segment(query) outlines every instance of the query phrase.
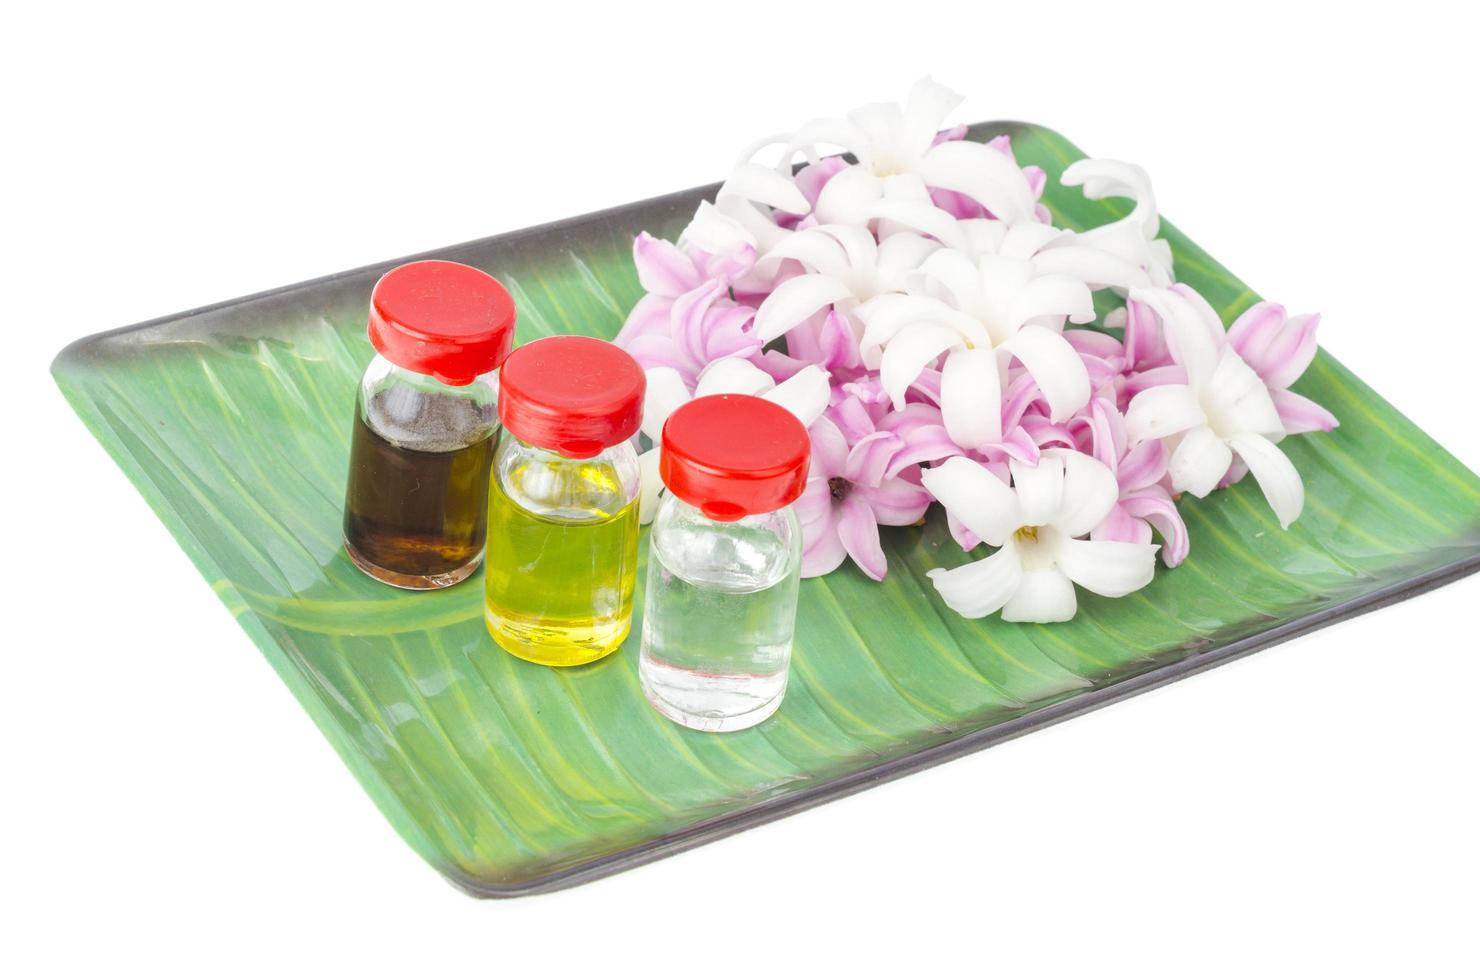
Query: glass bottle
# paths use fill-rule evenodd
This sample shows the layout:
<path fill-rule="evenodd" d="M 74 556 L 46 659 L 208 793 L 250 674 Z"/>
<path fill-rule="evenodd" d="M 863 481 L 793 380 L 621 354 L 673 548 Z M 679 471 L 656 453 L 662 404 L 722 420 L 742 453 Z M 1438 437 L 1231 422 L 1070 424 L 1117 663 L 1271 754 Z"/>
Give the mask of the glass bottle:
<path fill-rule="evenodd" d="M 779 709 L 787 684 L 800 578 L 801 532 L 791 504 L 803 491 L 811 450 L 806 430 L 791 412 L 767 400 L 745 395 L 712 395 L 691 400 L 670 415 L 663 429 L 659 468 L 668 493 L 652 525 L 639 671 L 645 696 L 660 713 L 686 727 L 707 731 L 733 731 L 757 725 Z"/>
<path fill-rule="evenodd" d="M 353 425 L 343 527 L 345 551 L 357 567 L 381 582 L 407 589 L 436 589 L 456 584 L 475 572 L 483 557 L 489 468 L 497 422 L 497 369 L 510 351 L 515 318 L 514 303 L 500 282 L 478 269 L 444 260 L 405 264 L 385 274 L 372 290 L 368 334 L 377 353 L 360 381 Z"/>
<path fill-rule="evenodd" d="M 499 415 L 504 427 L 495 452 L 489 496 L 488 559 L 485 572 L 485 618 L 490 634 L 503 649 L 520 658 L 548 666 L 572 666 L 600 659 L 618 648 L 630 631 L 637 563 L 640 469 L 632 439 L 639 427 L 646 384 L 645 374 L 629 354 L 609 343 L 588 337 L 561 336 L 541 339 L 516 349 L 502 368 Z"/>

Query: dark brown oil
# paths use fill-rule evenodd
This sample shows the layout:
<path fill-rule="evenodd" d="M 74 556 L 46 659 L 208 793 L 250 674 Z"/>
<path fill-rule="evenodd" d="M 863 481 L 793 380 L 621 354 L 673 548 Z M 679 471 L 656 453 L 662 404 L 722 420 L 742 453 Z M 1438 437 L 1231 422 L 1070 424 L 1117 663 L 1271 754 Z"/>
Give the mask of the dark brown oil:
<path fill-rule="evenodd" d="M 451 584 L 473 572 L 485 546 L 488 483 L 494 439 L 491 433 L 468 445 L 455 445 L 456 433 L 479 431 L 471 406 L 459 399 L 444 399 L 393 428 L 392 436 L 429 448 L 410 448 L 398 438 L 394 443 L 365 422 L 366 415 L 378 419 L 392 417 L 381 404 L 371 404 L 369 412 L 357 405 L 353 430 L 343 533 L 351 556 L 367 572 L 383 581 L 409 588 L 433 588 Z"/>

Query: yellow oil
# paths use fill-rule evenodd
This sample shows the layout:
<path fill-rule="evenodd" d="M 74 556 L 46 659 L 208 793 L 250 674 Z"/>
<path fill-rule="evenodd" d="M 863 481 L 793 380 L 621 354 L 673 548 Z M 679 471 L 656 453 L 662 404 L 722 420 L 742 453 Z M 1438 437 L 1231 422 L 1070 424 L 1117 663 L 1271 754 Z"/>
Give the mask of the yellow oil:
<path fill-rule="evenodd" d="M 629 501 L 611 468 L 575 461 L 520 464 L 490 486 L 485 581 L 485 618 L 490 634 L 503 649 L 522 659 L 548 666 L 572 666 L 592 662 L 617 650 L 630 631 L 636 574 L 639 527 L 638 501 Z M 528 509 L 519 500 L 551 499 L 553 486 L 571 507 L 549 513 Z"/>

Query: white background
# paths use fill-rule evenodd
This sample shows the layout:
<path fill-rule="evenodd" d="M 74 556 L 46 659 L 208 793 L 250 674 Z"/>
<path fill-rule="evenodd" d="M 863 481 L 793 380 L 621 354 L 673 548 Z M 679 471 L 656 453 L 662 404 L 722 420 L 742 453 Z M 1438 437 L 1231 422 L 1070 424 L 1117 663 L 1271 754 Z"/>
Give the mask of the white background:
<path fill-rule="evenodd" d="M 1052 125 L 1092 153 L 1134 160 L 1150 169 L 1164 212 L 1264 295 L 1323 314 L 1324 345 L 1477 470 L 1476 126 L 1474 30 L 1411 1 L 1367 21 L 1354 5 L 1306 16 L 1297 5 L 1202 5 L 911 3 L 874 7 L 850 3 L 606 4 L 589 14 L 563 4 L 314 8 L 303 4 L 70 7 L 8 14 L 2 60 L 6 391 L 3 465 L 3 800 L 0 804 L 0 972 L 8 976 L 130 975 L 600 976 L 620 965 L 649 974 L 787 976 L 832 962 L 828 975 L 1475 976 L 1477 899 L 1477 580 L 1471 580 L 1016 742 L 619 877 L 547 897 L 481 904 L 454 891 L 402 844 L 152 514 L 62 401 L 45 371 L 51 355 L 73 337 L 221 299 L 714 180 L 749 139 L 866 101 L 898 98 L 926 71 L 970 95 L 958 119 L 1024 118 Z"/>

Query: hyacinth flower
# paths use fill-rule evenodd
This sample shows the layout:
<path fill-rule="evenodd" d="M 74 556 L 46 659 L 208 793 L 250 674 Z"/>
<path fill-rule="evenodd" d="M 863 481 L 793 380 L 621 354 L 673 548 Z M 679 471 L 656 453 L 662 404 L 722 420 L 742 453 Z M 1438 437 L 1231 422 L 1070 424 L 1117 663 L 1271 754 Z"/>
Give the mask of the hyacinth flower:
<path fill-rule="evenodd" d="M 1103 522 L 1091 532 L 1091 539 L 1150 544 L 1153 539 L 1153 530 L 1162 537 L 1161 559 L 1168 568 L 1175 567 L 1187 558 L 1190 546 L 1187 529 L 1168 490 L 1162 484 L 1169 464 L 1169 454 L 1162 441 L 1154 440 L 1132 446 L 1126 434 L 1124 419 L 1111 399 L 1097 397 L 1076 421 L 1078 447 L 1105 465 L 1115 475 L 1120 495 Z"/>
<path fill-rule="evenodd" d="M 794 505 L 803 533 L 802 576 L 811 578 L 832 572 L 849 557 L 868 577 L 881 582 L 888 569 L 879 534 L 878 526 L 905 526 L 920 522 L 930 503 L 930 496 L 921 486 L 897 474 L 892 460 L 906 445 L 906 437 L 886 426 L 849 438 L 831 418 L 823 416 L 810 427 L 812 453 L 806 487 Z"/>
<path fill-rule="evenodd" d="M 742 226 L 761 252 L 769 250 L 790 234 L 798 219 L 813 212 L 813 204 L 798 185 L 789 164 L 791 154 L 774 168 L 756 162 L 756 157 L 772 146 L 787 146 L 790 136 L 782 134 L 757 141 L 742 152 L 728 179 L 720 187 L 712 204 L 715 212 Z"/>
<path fill-rule="evenodd" d="M 1258 303 L 1227 329 L 1198 293 L 1176 281 L 1150 183 L 1141 168 L 1111 160 L 1080 160 L 1063 177 L 1091 199 L 1126 198 L 1134 205 L 1124 218 L 1082 233 L 1056 228 L 1040 201 L 1044 172 L 1019 165 L 1005 136 L 984 144 L 967 141 L 965 127 L 939 128 L 960 97 L 925 78 L 902 105 L 874 105 L 758 142 L 747 150 L 713 202 L 702 204 L 675 246 L 640 235 L 633 254 L 646 295 L 618 338 L 650 372 L 647 437 L 656 440 L 669 410 L 697 394 L 744 391 L 784 403 L 810 427 L 814 467 L 797 515 L 802 519 L 805 574 L 824 574 L 850 558 L 874 579 L 888 571 L 878 527 L 918 521 L 934 498 L 945 504 L 949 533 L 967 551 L 987 542 L 997 550 L 985 561 L 932 574 L 945 601 L 964 614 L 1041 621 L 1069 618 L 1077 605 L 1075 584 L 1112 597 L 1146 584 L 1158 553 L 1169 567 L 1184 561 L 1190 545 L 1175 495 L 1202 495 L 1253 473 L 1283 526 L 1304 506 L 1300 478 L 1277 443 L 1289 434 L 1331 429 L 1332 414 L 1289 389 L 1314 358 L 1317 317 L 1290 316 L 1276 304 Z M 1069 327 L 1095 322 L 1094 293 L 1107 288 L 1127 298 L 1102 324 L 1124 332 Z M 643 456 L 648 513 L 658 491 L 654 451 Z"/>
<path fill-rule="evenodd" d="M 853 224 L 902 217 L 897 204 L 909 205 L 905 210 L 917 211 L 922 191 L 951 191 L 981 206 L 991 216 L 1011 224 L 1036 220 L 1037 196 L 1024 173 L 1009 156 L 983 144 L 964 140 L 936 140 L 945 118 L 963 99 L 960 95 L 926 77 L 914 85 L 905 104 L 880 103 L 863 106 L 840 118 L 817 119 L 805 124 L 791 136 L 782 164 L 787 167 L 794 153 L 803 152 L 811 162 L 819 159 L 818 147 L 834 147 L 851 153 L 858 162 L 832 176 L 821 191 L 815 209 L 820 222 Z"/>
<path fill-rule="evenodd" d="M 974 262 L 958 251 L 940 250 L 921 263 L 919 285 L 908 295 L 881 296 L 859 307 L 857 314 L 866 324 L 860 347 L 865 363 L 878 366 L 881 383 L 897 407 L 902 407 L 908 387 L 941 357 L 940 403 L 946 428 L 963 449 L 974 450 L 1002 442 L 1001 414 L 1002 394 L 1010 361 L 1015 360 L 1032 376 L 1050 408 L 1052 421 L 1065 421 L 1087 403 L 1091 392 L 1087 368 L 1061 332 L 1065 318 L 1082 324 L 1094 318 L 1092 294 L 1085 282 L 1069 276 L 1036 274 L 1031 261 L 987 253 Z"/>
<path fill-rule="evenodd" d="M 973 534 L 997 550 L 987 557 L 953 569 L 932 569 L 928 574 L 942 598 L 956 613 L 977 619 L 1000 611 L 1004 620 L 1018 622 L 1060 622 L 1070 620 L 1077 610 L 1076 585 L 1103 596 L 1120 597 L 1146 586 L 1153 578 L 1157 545 L 1086 537 L 1110 514 L 1120 494 L 1113 474 L 1104 464 L 1079 452 L 1055 449 L 1044 452 L 1036 466 L 1011 461 L 1011 487 L 983 465 L 960 456 L 922 472 L 923 485 Z"/>
<path fill-rule="evenodd" d="M 1111 159 L 1086 159 L 1071 164 L 1061 176 L 1060 182 L 1066 186 L 1079 186 L 1088 199 L 1127 198 L 1135 202 L 1131 213 L 1116 221 L 1081 233 L 1076 237 L 1082 243 L 1117 255 L 1145 270 L 1153 286 L 1164 287 L 1174 282 L 1172 253 L 1168 242 L 1159 238 L 1160 220 L 1149 176 L 1140 166 Z"/>
<path fill-rule="evenodd" d="M 954 191 L 934 190 L 929 194 L 937 206 L 959 219 L 990 218 L 990 213 L 974 200 Z M 1047 182 L 1046 172 L 1040 167 L 1029 165 L 1021 168 L 1037 203 L 1034 210 L 1034 216 L 1038 222 L 1051 225 L 1052 217 L 1047 207 L 1041 203 L 1041 197 Z M 1017 161 L 1008 135 L 1003 134 L 992 138 L 985 145 L 989 148 L 1001 153 L 1016 166 Z M 936 143 L 965 139 L 969 127 L 962 125 L 938 133 Z"/>
<path fill-rule="evenodd" d="M 1157 384 L 1134 395 L 1125 413 L 1126 432 L 1133 445 L 1155 439 L 1166 440 L 1171 452 L 1168 469 L 1172 490 L 1202 497 L 1223 484 L 1236 460 L 1252 472 L 1283 529 L 1293 522 L 1303 509 L 1304 487 L 1295 466 L 1276 444 L 1287 435 L 1267 384 L 1230 343 L 1214 311 L 1185 287 L 1178 290 L 1138 290 L 1131 293 L 1131 300 L 1146 305 L 1159 316 L 1172 362 L 1183 372 L 1184 383 Z"/>
<path fill-rule="evenodd" d="M 1310 365 L 1317 351 L 1316 333 L 1320 315 L 1288 316 L 1284 307 L 1277 303 L 1259 302 L 1236 319 L 1228 331 L 1228 342 L 1262 379 L 1268 387 L 1286 433 L 1291 435 L 1315 431 L 1331 431 L 1338 423 L 1334 415 L 1313 401 L 1288 390 Z"/>
<path fill-rule="evenodd" d="M 663 426 L 672 412 L 693 398 L 714 394 L 746 394 L 764 398 L 785 407 L 807 427 L 813 425 L 827 408 L 831 391 L 826 372 L 814 366 L 807 367 L 779 384 L 768 374 L 744 359 L 731 357 L 718 360 L 706 367 L 692 391 L 677 370 L 663 366 L 646 369 L 647 383 L 641 431 L 652 442 L 652 448 L 640 454 L 641 478 L 640 522 L 646 524 L 655 518 L 663 487 L 658 466 Z"/>
<path fill-rule="evenodd" d="M 1012 226 L 990 219 L 971 219 L 957 221 L 954 248 L 975 262 L 987 255 L 1028 262 L 1036 275 L 1065 275 L 1081 280 L 1093 291 L 1111 287 L 1123 290 L 1151 285 L 1151 280 L 1141 267 L 1117 254 L 1088 244 L 1072 231 L 1045 224 L 1023 224 Z"/>
<path fill-rule="evenodd" d="M 754 331 L 763 344 L 778 339 L 827 306 L 846 317 L 860 304 L 880 295 L 902 291 L 907 275 L 940 245 L 918 234 L 903 232 L 877 242 L 867 229 L 852 226 L 824 225 L 795 233 L 762 258 L 765 263 L 791 261 L 802 267 L 803 273 L 786 279 L 758 306 Z"/>
<path fill-rule="evenodd" d="M 750 328 L 756 310 L 730 299 L 731 274 L 742 274 L 744 259 L 705 257 L 702 264 L 671 243 L 641 233 L 634 244 L 634 258 L 639 280 L 648 293 L 635 305 L 614 341 L 630 353 L 644 368 L 669 367 L 678 372 L 688 386 L 696 383 L 699 375 L 712 361 L 728 357 L 746 357 L 759 353 L 762 344 Z"/>

